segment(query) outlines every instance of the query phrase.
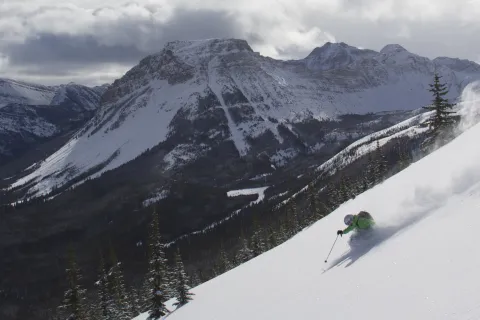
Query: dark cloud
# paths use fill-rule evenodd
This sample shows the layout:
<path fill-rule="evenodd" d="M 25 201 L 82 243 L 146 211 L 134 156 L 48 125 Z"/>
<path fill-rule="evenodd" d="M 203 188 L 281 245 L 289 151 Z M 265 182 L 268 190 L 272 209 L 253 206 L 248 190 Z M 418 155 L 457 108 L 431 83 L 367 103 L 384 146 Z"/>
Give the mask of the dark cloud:
<path fill-rule="evenodd" d="M 245 40 L 252 46 L 253 46 L 266 43 L 266 40 L 259 34 L 255 32 L 250 32 L 246 34 L 246 38 Z"/>
<path fill-rule="evenodd" d="M 109 62 L 113 62 L 121 64 L 134 62 L 145 53 L 132 46 L 122 46 L 118 45 L 110 46 L 100 44 L 93 36 L 87 35 L 81 35 L 75 36 L 64 34 L 40 34 L 36 36 L 28 39 L 23 43 L 11 45 L 4 52 L 9 56 L 11 65 L 23 65 L 27 64 L 38 65 L 48 65 L 52 66 L 58 64 L 63 65 L 67 64 L 80 65 L 93 64 Z"/>
<path fill-rule="evenodd" d="M 202 39 L 211 38 L 236 37 L 243 36 L 242 30 L 237 23 L 235 17 L 228 12 L 220 11 L 194 10 L 178 10 L 172 20 L 163 26 L 164 41 L 177 40 Z"/>
<path fill-rule="evenodd" d="M 352 20 L 336 16 L 307 14 L 304 21 L 308 25 L 313 26 L 318 25 L 320 20 L 323 28 L 332 32 L 338 42 L 344 42 L 351 45 L 379 51 L 387 44 L 396 43 L 400 44 L 411 52 L 431 58 L 442 56 L 457 57 L 466 59 L 477 60 L 480 52 L 480 42 L 473 41 L 480 30 L 480 24 L 461 24 L 455 20 L 445 19 L 439 22 L 431 22 L 412 21 L 406 22 L 402 20 L 386 21 Z"/>
<path fill-rule="evenodd" d="M 205 10 L 177 10 L 171 19 L 162 24 L 155 23 L 150 20 L 143 20 L 119 19 L 115 23 L 99 26 L 99 35 L 78 35 L 46 33 L 37 34 L 33 37 L 27 38 L 24 42 L 11 44 L 0 49 L 1 52 L 9 58 L 9 69 L 20 69 L 17 73 L 21 75 L 27 72 L 33 75 L 60 76 L 68 77 L 68 75 L 84 69 L 89 70 L 105 64 L 114 64 L 133 67 L 138 61 L 150 54 L 160 51 L 167 41 L 241 36 L 241 32 L 236 23 L 235 19 L 225 12 Z"/>
<path fill-rule="evenodd" d="M 112 0 L 105 0 L 102 8 L 94 6 L 90 12 L 79 4 L 92 1 L 71 0 L 69 5 L 62 6 L 51 0 L 51 5 L 45 6 L 46 1 L 28 0 L 29 6 L 8 6 L 0 8 L 0 76 L 40 78 L 43 82 L 57 83 L 81 80 L 85 83 L 98 83 L 98 78 L 114 80 L 147 55 L 160 51 L 167 41 L 180 40 L 233 37 L 246 39 L 253 49 L 265 55 L 284 59 L 305 57 L 317 46 L 323 45 L 325 41 L 337 41 L 360 47 L 377 50 L 390 43 L 398 43 L 412 52 L 432 58 L 439 56 L 461 57 L 476 60 L 480 58 L 480 42 L 476 41 L 480 25 L 474 18 L 464 17 L 466 11 L 449 13 L 451 8 L 461 8 L 460 2 L 455 6 L 446 0 L 431 0 L 430 4 L 435 4 L 442 13 L 439 17 L 433 17 L 435 12 L 414 10 L 413 2 L 397 0 L 385 3 L 381 0 L 320 0 L 318 6 L 309 5 L 310 1 L 298 1 L 276 0 L 276 5 L 256 0 L 239 0 L 235 2 L 199 2 L 194 4 L 185 0 L 162 5 L 148 1 L 139 0 L 122 5 Z"/>

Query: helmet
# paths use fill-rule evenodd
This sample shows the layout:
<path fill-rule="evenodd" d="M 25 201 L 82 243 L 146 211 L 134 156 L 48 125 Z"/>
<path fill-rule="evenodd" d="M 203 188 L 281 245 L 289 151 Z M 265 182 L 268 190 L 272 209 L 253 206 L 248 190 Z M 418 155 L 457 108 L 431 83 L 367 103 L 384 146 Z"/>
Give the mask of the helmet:
<path fill-rule="evenodd" d="M 354 216 L 350 214 L 346 215 L 344 218 L 344 222 L 346 225 L 350 225 L 353 221 Z"/>

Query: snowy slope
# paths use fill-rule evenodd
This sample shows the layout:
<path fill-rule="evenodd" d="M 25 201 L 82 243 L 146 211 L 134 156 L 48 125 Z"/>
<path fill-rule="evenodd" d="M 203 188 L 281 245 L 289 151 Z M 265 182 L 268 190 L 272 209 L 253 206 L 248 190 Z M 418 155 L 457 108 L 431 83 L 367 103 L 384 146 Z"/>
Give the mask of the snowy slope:
<path fill-rule="evenodd" d="M 0 78 L 0 108 L 9 104 L 38 105 L 50 105 L 54 106 L 68 104 L 88 110 L 95 110 L 98 106 L 99 98 L 105 91 L 108 87 L 108 85 L 99 86 L 94 88 L 90 88 L 85 86 L 72 83 L 56 86 L 45 86 L 38 84 L 24 82 L 11 79 Z"/>
<path fill-rule="evenodd" d="M 75 108 L 81 110 L 93 111 L 99 107 L 100 98 L 106 88 L 105 87 L 95 88 L 90 88 L 82 85 L 72 84 L 62 85 L 55 87 L 56 90 L 55 95 L 52 99 L 50 105 L 67 105 L 71 108 Z"/>
<path fill-rule="evenodd" d="M 257 194 L 258 198 L 250 203 L 250 205 L 257 204 L 264 200 L 265 198 L 265 191 L 270 187 L 259 187 L 261 188 L 256 188 L 244 189 L 228 191 L 227 194 L 228 197 L 235 197 L 245 195 L 252 195 Z"/>
<path fill-rule="evenodd" d="M 380 147 L 387 143 L 394 138 L 407 137 L 413 137 L 427 131 L 429 127 L 421 126 L 431 116 L 433 112 L 425 112 L 408 119 L 388 128 L 366 136 L 354 142 L 318 167 L 316 170 L 323 173 L 333 174 L 337 171 L 342 169 L 356 160 L 372 151 L 377 147 L 377 140 Z"/>
<path fill-rule="evenodd" d="M 233 197 L 245 195 L 252 195 L 257 194 L 259 198 L 257 201 L 259 202 L 264 199 L 265 195 L 264 194 L 265 190 L 269 187 L 262 187 L 260 188 L 252 188 L 248 189 L 232 190 L 227 192 L 227 196 L 229 197 Z"/>
<path fill-rule="evenodd" d="M 477 65 L 471 61 L 464 62 L 471 67 L 468 72 L 451 69 L 454 64 L 444 59 L 436 62 L 414 54 L 397 45 L 389 45 L 380 51 L 362 50 L 343 44 L 327 44 L 321 48 L 316 48 L 307 58 L 295 61 L 281 61 L 261 56 L 253 51 L 246 41 L 233 39 L 169 42 L 161 52 L 147 57 L 108 88 L 103 97 L 103 103 L 98 113 L 75 138 L 51 156 L 34 172 L 13 184 L 14 188 L 29 182 L 34 182 L 30 190 L 31 195 L 48 193 L 54 185 L 61 186 L 81 175 L 95 177 L 134 159 L 146 150 L 168 140 L 173 149 L 166 151 L 162 170 L 168 170 L 193 161 L 203 156 L 215 146 L 225 141 L 232 142 L 240 157 L 269 149 L 268 156 L 275 165 L 284 165 L 299 154 L 292 140 L 301 138 L 293 125 L 307 121 L 317 121 L 317 128 L 309 133 L 318 132 L 324 120 L 337 121 L 339 115 L 394 110 L 413 110 L 428 104 L 432 98 L 427 89 L 432 80 L 434 69 L 438 70 L 450 87 L 450 98 L 455 99 L 469 82 L 480 78 L 480 71 L 476 72 Z M 319 140 L 310 145 L 303 141 L 303 146 L 320 152 L 325 145 Z"/>
<path fill-rule="evenodd" d="M 90 119 L 100 103 L 101 89 L 94 89 L 81 85 L 71 84 L 49 87 L 7 79 L 0 79 L 0 163 L 14 159 L 41 142 L 48 138 L 60 135 L 80 126 Z"/>
<path fill-rule="evenodd" d="M 13 80 L 11 79 L 0 79 L 0 107 L 4 106 L 10 103 L 19 103 L 33 105 L 49 105 L 55 95 L 55 88 Z"/>
<path fill-rule="evenodd" d="M 476 231 L 480 222 L 478 211 L 480 204 L 480 149 L 478 143 L 480 124 L 477 124 L 450 143 L 377 186 L 344 204 L 328 216 L 280 246 L 194 289 L 194 300 L 169 316 L 168 320 L 199 319 L 227 319 L 231 320 L 258 319 L 369 319 L 374 320 L 435 319 L 454 319 L 463 320 L 480 318 L 480 286 L 477 280 L 480 261 L 476 240 Z M 378 224 L 372 238 L 351 248 L 348 244 L 349 235 L 339 237 L 328 262 L 323 263 L 336 236 L 336 229 L 344 228 L 343 215 L 365 209 L 373 215 Z M 147 318 L 145 314 L 135 318 L 141 320 Z"/>

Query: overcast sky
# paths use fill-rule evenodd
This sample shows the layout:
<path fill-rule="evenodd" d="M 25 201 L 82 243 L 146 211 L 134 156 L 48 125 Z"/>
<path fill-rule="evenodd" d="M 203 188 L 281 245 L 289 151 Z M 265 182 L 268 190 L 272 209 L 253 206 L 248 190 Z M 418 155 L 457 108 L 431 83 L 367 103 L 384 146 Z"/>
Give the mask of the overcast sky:
<path fill-rule="evenodd" d="M 141 0 L 124 2 L 120 0 L 3 0 L 0 4 L 0 76 L 28 80 L 45 84 L 55 84 L 73 81 L 81 84 L 93 85 L 110 82 L 119 77 L 146 55 L 159 51 L 167 41 L 178 40 L 230 37 L 246 39 L 255 51 L 274 58 L 303 58 L 316 47 L 327 42 L 344 42 L 359 47 L 377 50 L 390 43 L 399 43 L 410 51 L 427 57 L 448 56 L 480 61 L 480 0 L 226 0 Z"/>

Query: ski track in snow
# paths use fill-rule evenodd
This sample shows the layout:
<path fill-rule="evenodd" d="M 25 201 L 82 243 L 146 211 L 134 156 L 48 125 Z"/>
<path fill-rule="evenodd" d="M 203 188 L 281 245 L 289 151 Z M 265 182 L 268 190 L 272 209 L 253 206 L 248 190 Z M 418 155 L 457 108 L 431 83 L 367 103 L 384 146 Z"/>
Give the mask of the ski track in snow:
<path fill-rule="evenodd" d="M 280 320 L 357 319 L 366 316 L 371 320 L 440 319 L 468 320 L 480 318 L 480 286 L 477 281 L 480 265 L 476 237 L 477 226 L 480 222 L 480 150 L 477 146 L 480 133 L 479 123 L 450 143 L 422 159 L 380 184 L 342 205 L 328 216 L 281 245 L 234 269 L 193 289 L 194 300 L 168 316 L 169 320 L 206 319 L 253 320 L 276 319 Z M 328 263 L 323 263 L 336 237 L 336 230 L 343 228 L 344 214 L 355 213 L 366 209 L 377 220 L 377 227 L 370 240 L 366 239 L 351 248 L 348 243 L 349 235 L 338 238 Z M 146 320 L 146 313 L 134 319 Z"/>

